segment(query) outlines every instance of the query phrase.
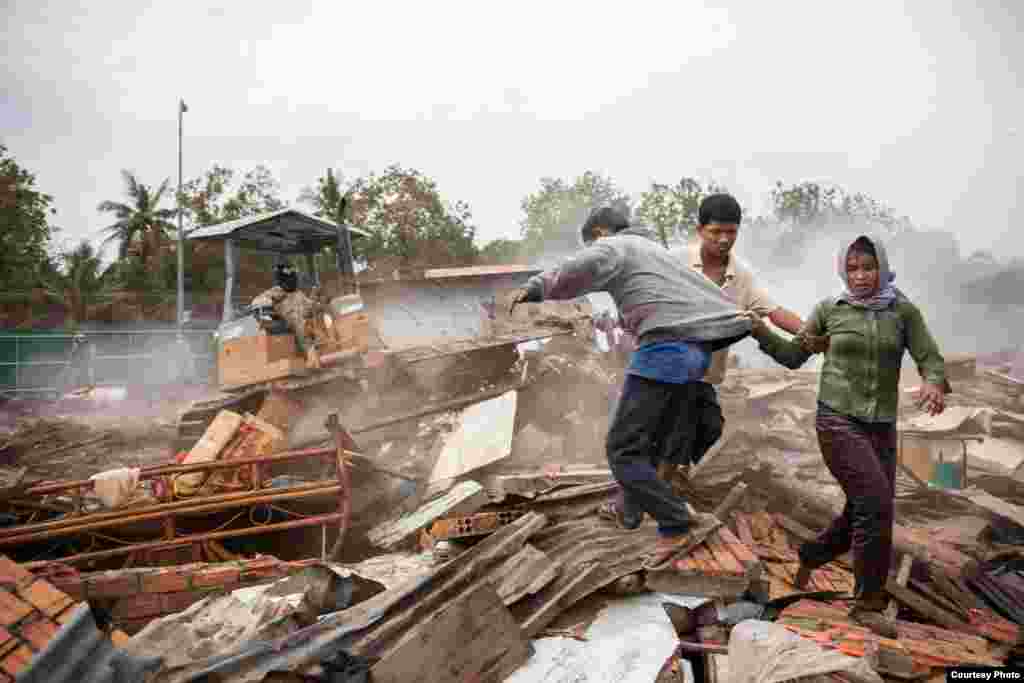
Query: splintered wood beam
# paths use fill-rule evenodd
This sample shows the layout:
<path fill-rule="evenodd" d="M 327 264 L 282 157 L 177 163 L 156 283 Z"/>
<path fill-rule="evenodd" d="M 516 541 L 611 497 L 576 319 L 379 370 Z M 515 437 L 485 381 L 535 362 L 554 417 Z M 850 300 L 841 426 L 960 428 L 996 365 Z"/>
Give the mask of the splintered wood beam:
<path fill-rule="evenodd" d="M 946 610 L 932 603 L 927 599 L 908 588 L 900 585 L 894 580 L 890 578 L 885 587 L 891 596 L 920 615 L 929 619 L 946 628 L 967 633 L 974 633 L 975 629 L 970 625 L 962 621 Z"/>
<path fill-rule="evenodd" d="M 901 560 L 896 579 L 896 583 L 901 586 L 906 587 L 914 561 L 912 556 L 908 554 L 903 554 Z M 899 603 L 895 600 L 891 600 L 885 611 L 886 617 L 891 620 L 895 619 L 899 609 Z"/>

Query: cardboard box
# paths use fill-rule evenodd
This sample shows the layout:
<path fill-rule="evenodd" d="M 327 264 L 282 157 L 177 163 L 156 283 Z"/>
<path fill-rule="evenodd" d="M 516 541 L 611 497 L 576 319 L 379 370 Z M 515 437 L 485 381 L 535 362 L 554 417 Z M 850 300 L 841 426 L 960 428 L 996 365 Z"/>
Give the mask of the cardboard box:
<path fill-rule="evenodd" d="M 221 387 L 238 387 L 287 377 L 305 368 L 305 361 L 298 352 L 294 337 L 290 335 L 270 335 L 261 334 L 231 340 L 223 344 L 218 355 L 218 365 L 219 383 Z"/>

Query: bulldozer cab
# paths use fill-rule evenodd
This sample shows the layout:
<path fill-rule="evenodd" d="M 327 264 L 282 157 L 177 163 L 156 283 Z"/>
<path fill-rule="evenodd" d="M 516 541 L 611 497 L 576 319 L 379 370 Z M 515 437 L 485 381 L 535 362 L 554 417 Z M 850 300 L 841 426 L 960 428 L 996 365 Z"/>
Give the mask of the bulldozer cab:
<path fill-rule="evenodd" d="M 319 312 L 305 325 L 303 333 L 316 339 L 318 352 L 336 354 L 345 351 L 365 350 L 368 323 L 355 280 L 352 238 L 366 236 L 365 232 L 290 208 L 197 229 L 187 236 L 190 240 L 223 242 L 225 258 L 224 304 L 220 325 L 215 333 L 221 389 L 233 389 L 303 373 L 307 369 L 319 367 L 319 362 L 296 344 L 295 330 L 276 322 L 258 319 L 258 315 L 271 316 L 269 311 L 256 311 L 250 304 L 255 293 L 239 280 L 239 259 L 252 254 L 272 255 L 275 263 L 289 263 L 299 271 L 298 286 L 306 295 L 318 300 Z M 337 283 L 324 282 L 316 256 L 325 253 L 333 254 L 337 270 Z M 338 294 L 327 301 L 322 301 L 324 289 Z"/>

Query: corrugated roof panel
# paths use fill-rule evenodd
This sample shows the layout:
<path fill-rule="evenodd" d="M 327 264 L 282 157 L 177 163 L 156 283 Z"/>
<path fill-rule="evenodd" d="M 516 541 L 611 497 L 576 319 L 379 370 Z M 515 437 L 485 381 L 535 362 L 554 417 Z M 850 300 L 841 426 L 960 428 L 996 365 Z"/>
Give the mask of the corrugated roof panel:
<path fill-rule="evenodd" d="M 334 222 L 308 214 L 300 210 L 290 207 L 280 210 L 246 217 L 214 225 L 197 228 L 188 235 L 190 240 L 220 239 L 241 236 L 273 235 L 275 231 L 285 234 L 301 234 L 327 240 L 332 239 L 336 234 L 337 226 Z M 352 234 L 363 236 L 370 235 L 366 231 L 350 226 L 346 226 Z"/>
<path fill-rule="evenodd" d="M 491 265 L 485 266 L 429 269 L 424 271 L 424 278 L 429 279 L 435 279 L 500 275 L 505 274 L 538 273 L 542 270 L 533 266 L 521 265 Z"/>

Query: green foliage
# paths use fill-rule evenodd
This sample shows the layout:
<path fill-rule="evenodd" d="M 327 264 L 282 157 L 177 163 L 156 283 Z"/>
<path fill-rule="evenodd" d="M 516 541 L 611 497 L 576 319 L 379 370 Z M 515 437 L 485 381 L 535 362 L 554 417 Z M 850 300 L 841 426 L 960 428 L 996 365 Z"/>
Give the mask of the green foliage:
<path fill-rule="evenodd" d="M 890 209 L 867 194 L 848 192 L 842 187 L 805 181 L 787 188 L 778 180 L 771 194 L 774 215 L 781 222 L 788 222 L 797 228 L 826 226 L 830 224 L 843 225 L 873 225 L 890 232 L 898 232 L 911 228 L 909 218 L 896 216 Z"/>
<path fill-rule="evenodd" d="M 326 218 L 336 223 L 341 223 L 347 220 L 347 216 L 342 215 L 343 201 L 346 192 L 343 173 L 328 169 L 325 176 L 318 179 L 316 188 L 305 187 L 299 195 L 299 202 L 310 204 L 314 207 L 314 215 Z"/>
<path fill-rule="evenodd" d="M 655 228 L 663 244 L 667 246 L 672 237 L 688 237 L 697 225 L 700 203 L 707 195 L 728 191 L 712 182 L 705 187 L 696 179 L 684 176 L 674 185 L 652 183 L 650 190 L 642 193 L 636 216 L 639 221 Z"/>
<path fill-rule="evenodd" d="M 131 171 L 123 170 L 122 174 L 126 187 L 128 203 L 105 200 L 98 205 L 98 211 L 113 213 L 117 221 L 102 231 L 108 235 L 104 243 L 119 242 L 119 259 L 123 261 L 127 259 L 133 246 L 137 245 L 137 254 L 142 268 L 149 267 L 153 259 L 158 257 L 175 227 L 171 221 L 175 215 L 174 210 L 159 207 L 170 183 L 166 179 L 155 189 L 140 182 Z"/>
<path fill-rule="evenodd" d="M 41 271 L 49 262 L 47 248 L 56 229 L 49 224 L 48 220 L 55 212 L 51 205 L 53 197 L 35 190 L 35 176 L 17 164 L 15 160 L 7 154 L 7 148 L 0 144 L 0 289 L 7 291 L 14 289 L 28 289 L 37 282 Z"/>
<path fill-rule="evenodd" d="M 370 236 L 353 240 L 354 257 L 367 261 L 371 267 L 392 259 L 403 265 L 421 265 L 429 268 L 473 264 L 477 253 L 474 243 L 475 230 L 469 205 L 459 200 L 453 204 L 443 201 L 434 181 L 415 169 L 404 169 L 398 165 L 391 165 L 380 175 L 373 174 L 357 179 L 348 186 L 350 201 L 348 220 L 353 226 L 368 232 Z M 323 192 L 330 189 L 330 179 L 322 178 L 319 187 L 319 204 L 329 211 L 334 195 L 329 196 Z"/>
<path fill-rule="evenodd" d="M 70 317 L 69 326 L 73 328 L 88 318 L 89 309 L 107 298 L 113 287 L 117 270 L 115 266 L 103 267 L 101 256 L 87 240 L 83 240 L 74 248 L 59 255 L 56 264 L 44 269 L 41 279 L 47 299 L 62 306 Z"/>
<path fill-rule="evenodd" d="M 191 179 L 184 183 L 179 198 L 185 219 L 192 228 L 212 225 L 244 217 L 286 208 L 286 203 L 280 199 L 280 186 L 269 169 L 261 164 L 247 172 L 236 182 L 236 171 L 216 164 L 200 177 Z"/>
<path fill-rule="evenodd" d="M 628 204 L 630 198 L 611 179 L 588 170 L 571 184 L 561 179 L 546 177 L 541 179 L 541 189 L 521 200 L 521 209 L 525 215 L 520 222 L 520 226 L 525 253 L 532 259 L 544 252 L 563 253 L 575 250 L 579 243 L 579 230 L 589 214 L 596 208 L 611 205 Z"/>
<path fill-rule="evenodd" d="M 478 258 L 478 263 L 489 265 L 518 264 L 522 262 L 523 258 L 523 245 L 522 241 L 518 240 L 496 239 L 486 244 L 480 251 Z"/>
<path fill-rule="evenodd" d="M 788 187 L 778 180 L 771 193 L 774 218 L 786 228 L 778 235 L 773 252 L 774 256 L 792 265 L 798 262 L 802 256 L 804 246 L 814 237 L 826 233 L 837 234 L 860 230 L 880 230 L 891 235 L 904 234 L 913 231 L 913 226 L 908 217 L 897 217 L 890 209 L 867 194 L 850 192 L 839 186 L 806 181 Z"/>

